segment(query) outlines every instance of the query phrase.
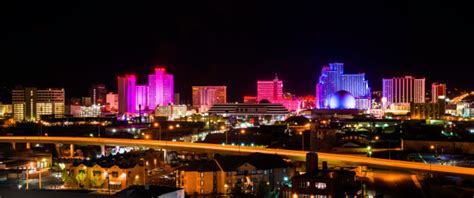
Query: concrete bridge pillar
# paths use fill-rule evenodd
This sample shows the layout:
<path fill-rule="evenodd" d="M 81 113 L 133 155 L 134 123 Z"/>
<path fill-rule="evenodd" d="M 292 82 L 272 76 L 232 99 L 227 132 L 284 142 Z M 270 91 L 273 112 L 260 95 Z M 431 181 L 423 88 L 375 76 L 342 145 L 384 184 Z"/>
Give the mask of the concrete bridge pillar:
<path fill-rule="evenodd" d="M 70 144 L 70 157 L 73 158 L 74 156 L 74 144 Z"/>
<path fill-rule="evenodd" d="M 58 157 L 62 157 L 61 149 L 61 145 L 59 144 L 55 144 L 55 148 L 58 155 Z"/>
<path fill-rule="evenodd" d="M 31 149 L 31 144 L 32 143 L 28 142 L 26 144 L 26 149 L 29 150 Z"/>
<path fill-rule="evenodd" d="M 105 156 L 106 152 L 105 147 L 105 145 L 101 145 L 100 147 L 101 151 L 101 155 L 104 156 Z"/>
<path fill-rule="evenodd" d="M 165 163 L 169 163 L 167 161 L 167 150 L 166 149 L 162 149 L 163 153 L 163 160 Z"/>

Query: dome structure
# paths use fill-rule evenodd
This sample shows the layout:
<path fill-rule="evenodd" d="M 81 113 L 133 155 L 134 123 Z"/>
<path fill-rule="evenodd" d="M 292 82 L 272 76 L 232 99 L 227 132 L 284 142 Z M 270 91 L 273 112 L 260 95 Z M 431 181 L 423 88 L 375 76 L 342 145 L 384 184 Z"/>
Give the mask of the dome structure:
<path fill-rule="evenodd" d="M 335 93 L 330 97 L 329 104 L 330 109 L 355 109 L 355 106 L 356 104 L 354 96 L 350 93 L 344 90 L 340 90 Z"/>

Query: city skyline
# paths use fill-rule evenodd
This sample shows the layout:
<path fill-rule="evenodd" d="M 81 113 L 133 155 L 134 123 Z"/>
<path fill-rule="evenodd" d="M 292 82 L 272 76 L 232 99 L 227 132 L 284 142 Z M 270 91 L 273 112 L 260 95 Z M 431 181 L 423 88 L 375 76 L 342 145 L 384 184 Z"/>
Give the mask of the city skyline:
<path fill-rule="evenodd" d="M 473 75 L 474 15 L 468 3 L 431 0 L 407 1 L 251 1 L 95 1 L 28 1 L 8 1 L 2 4 L 0 40 L 0 65 L 2 69 L 0 84 L 0 197 L 154 197 L 171 198 L 200 197 L 299 198 L 358 197 L 474 197 L 474 81 Z"/>
<path fill-rule="evenodd" d="M 271 79 L 276 72 L 286 82 L 284 87 L 298 95 L 312 94 L 315 90 L 313 84 L 317 79 L 322 66 L 329 62 L 345 62 L 349 73 L 365 73 L 373 90 L 382 90 L 378 79 L 407 75 L 427 77 L 427 84 L 437 81 L 448 84 L 452 88 L 466 89 L 474 83 L 467 72 L 446 72 L 446 68 L 455 68 L 459 71 L 469 70 L 473 66 L 469 56 L 474 41 L 472 37 L 473 29 L 471 24 L 463 18 L 469 14 L 461 5 L 446 6 L 434 1 L 390 5 L 380 2 L 352 2 L 347 5 L 330 2 L 305 2 L 293 5 L 254 3 L 256 4 L 214 2 L 215 8 L 207 7 L 196 3 L 183 10 L 174 3 L 141 4 L 99 3 L 93 6 L 87 4 L 77 7 L 64 2 L 59 4 L 43 3 L 11 5 L 11 12 L 6 12 L 5 35 L 2 39 L 0 64 L 21 75 L 8 75 L 3 78 L 3 85 L 13 86 L 18 84 L 43 87 L 65 87 L 68 96 L 83 96 L 89 91 L 76 82 L 104 83 L 110 89 L 116 89 L 115 76 L 133 71 L 142 80 L 153 65 L 165 65 L 168 71 L 176 76 L 176 92 L 182 93 L 182 98 L 191 100 L 190 88 L 194 85 L 226 84 L 229 89 L 229 101 L 236 101 L 244 95 L 252 95 L 256 90 L 252 83 L 241 79 Z M 124 10 L 132 7 L 125 21 L 121 13 L 112 10 Z M 67 6 L 73 10 L 66 15 L 57 7 Z M 282 16 L 279 11 L 288 7 L 289 15 Z M 156 13 L 154 7 L 168 8 Z M 331 10 L 339 10 L 338 14 L 333 14 Z M 39 20 L 29 20 L 37 16 Z M 34 68 L 24 70 L 29 66 Z"/>

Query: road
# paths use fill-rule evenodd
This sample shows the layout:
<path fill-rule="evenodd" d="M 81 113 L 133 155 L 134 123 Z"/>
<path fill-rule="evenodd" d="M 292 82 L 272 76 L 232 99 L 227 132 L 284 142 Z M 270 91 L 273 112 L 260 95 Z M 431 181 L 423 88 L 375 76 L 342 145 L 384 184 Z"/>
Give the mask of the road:
<path fill-rule="evenodd" d="M 422 186 L 417 176 L 407 171 L 382 170 L 378 170 L 374 169 L 371 173 L 370 171 L 371 176 L 370 181 L 367 181 L 368 189 L 374 191 L 378 195 L 382 195 L 387 198 L 394 197 L 427 197 L 423 192 Z"/>
<path fill-rule="evenodd" d="M 235 146 L 215 144 L 179 142 L 141 139 L 128 139 L 106 138 L 82 137 L 52 137 L 30 136 L 1 136 L 0 143 L 37 143 L 68 144 L 108 146 L 129 146 L 138 147 L 159 148 L 175 150 L 182 150 L 212 153 L 222 153 L 237 154 L 254 153 L 275 154 L 294 159 L 303 161 L 307 152 L 303 151 L 290 150 L 244 146 Z M 352 155 L 327 153 L 318 152 L 318 155 L 321 160 L 325 160 L 329 162 L 342 162 L 350 164 L 363 165 L 374 167 L 402 169 L 428 171 L 466 175 L 474 175 L 474 168 L 459 167 L 453 166 L 447 166 L 436 164 L 426 164 L 417 162 L 413 162 L 373 158 Z"/>

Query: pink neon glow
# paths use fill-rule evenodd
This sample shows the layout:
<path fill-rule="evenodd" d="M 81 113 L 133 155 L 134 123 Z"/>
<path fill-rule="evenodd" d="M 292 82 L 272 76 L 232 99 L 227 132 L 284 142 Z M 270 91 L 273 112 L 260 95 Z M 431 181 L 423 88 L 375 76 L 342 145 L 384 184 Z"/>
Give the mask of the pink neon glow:
<path fill-rule="evenodd" d="M 126 75 L 124 76 L 119 76 L 118 79 L 118 84 L 119 106 L 119 112 L 124 113 L 134 113 L 136 108 L 136 79 L 135 75 Z"/>
<path fill-rule="evenodd" d="M 149 89 L 147 85 L 137 85 L 136 88 L 136 110 L 139 111 L 143 110 L 148 108 L 148 91 Z"/>
<path fill-rule="evenodd" d="M 280 103 L 282 102 L 283 90 L 283 82 L 276 77 L 275 78 L 275 79 L 271 81 L 257 81 L 257 102 L 261 102 L 260 101 L 265 99 L 271 102 L 272 103 Z"/>

